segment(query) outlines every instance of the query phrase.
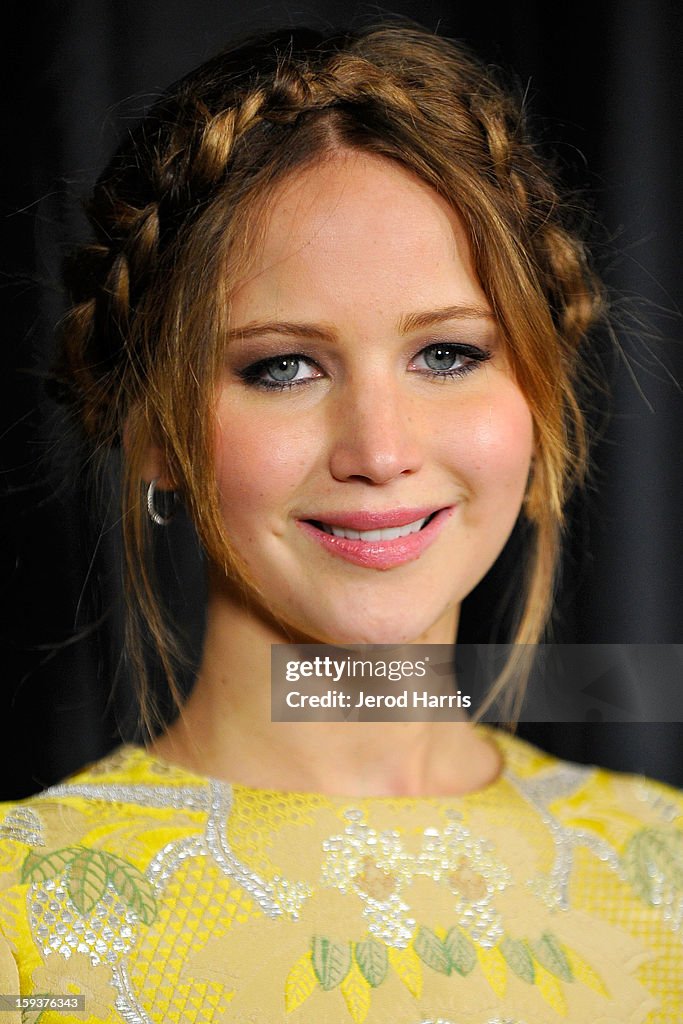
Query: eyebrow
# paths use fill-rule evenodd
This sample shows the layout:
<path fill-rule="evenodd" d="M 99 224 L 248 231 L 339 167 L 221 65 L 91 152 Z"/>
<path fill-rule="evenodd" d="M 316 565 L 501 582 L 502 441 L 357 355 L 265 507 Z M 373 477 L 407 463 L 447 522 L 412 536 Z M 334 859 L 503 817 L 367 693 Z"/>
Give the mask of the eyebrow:
<path fill-rule="evenodd" d="M 262 321 L 256 322 L 232 329 L 227 333 L 228 341 L 237 340 L 245 340 L 255 336 L 259 336 L 272 333 L 282 335 L 313 340 L 322 339 L 334 342 L 336 338 L 335 332 L 322 325 L 283 321 Z"/>
<path fill-rule="evenodd" d="M 228 331 L 228 341 L 248 339 L 252 337 L 271 333 L 285 336 L 318 340 L 336 341 L 336 333 L 325 325 L 285 321 L 262 321 L 251 323 Z M 403 335 L 451 320 L 466 320 L 481 319 L 495 322 L 495 317 L 492 311 L 486 307 L 475 305 L 452 305 L 435 310 L 428 310 L 405 315 L 400 318 L 398 324 L 398 332 Z"/>
<path fill-rule="evenodd" d="M 495 322 L 495 316 L 488 307 L 476 305 L 453 305 L 440 309 L 414 313 L 401 318 L 399 322 L 399 331 L 402 335 L 416 330 L 430 327 L 451 320 L 468 319 L 484 319 Z"/>

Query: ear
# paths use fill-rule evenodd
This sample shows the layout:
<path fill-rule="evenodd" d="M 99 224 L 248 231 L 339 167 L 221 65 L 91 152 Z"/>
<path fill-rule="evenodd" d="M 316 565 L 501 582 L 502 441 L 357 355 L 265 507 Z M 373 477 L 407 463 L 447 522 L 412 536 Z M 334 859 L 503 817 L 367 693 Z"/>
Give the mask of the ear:
<path fill-rule="evenodd" d="M 158 490 L 167 490 L 172 491 L 177 489 L 166 452 L 156 441 L 151 438 L 147 425 L 142 423 L 139 417 L 132 413 L 126 421 L 123 432 L 123 448 L 130 463 L 136 465 L 141 479 L 148 485 L 154 479 Z"/>
<path fill-rule="evenodd" d="M 172 491 L 178 489 L 172 477 L 165 452 L 156 444 L 150 441 L 141 463 L 141 475 L 146 484 L 156 480 L 157 489 Z"/>

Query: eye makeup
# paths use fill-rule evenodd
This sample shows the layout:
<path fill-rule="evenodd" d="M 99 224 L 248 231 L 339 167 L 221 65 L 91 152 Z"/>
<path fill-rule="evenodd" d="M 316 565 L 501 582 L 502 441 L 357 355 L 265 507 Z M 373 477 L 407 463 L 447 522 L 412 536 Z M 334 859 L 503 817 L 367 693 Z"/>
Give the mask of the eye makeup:
<path fill-rule="evenodd" d="M 324 378 L 326 374 L 311 357 L 299 352 L 284 352 L 279 354 L 260 359 L 236 371 L 238 376 L 247 386 L 267 390 L 281 391 L 307 384 L 315 380 Z M 423 347 L 410 362 L 411 371 L 432 379 L 443 381 L 458 379 L 473 371 L 492 357 L 492 352 L 488 349 L 469 344 L 447 341 L 438 341 Z M 423 361 L 423 366 L 415 365 L 419 359 Z"/>

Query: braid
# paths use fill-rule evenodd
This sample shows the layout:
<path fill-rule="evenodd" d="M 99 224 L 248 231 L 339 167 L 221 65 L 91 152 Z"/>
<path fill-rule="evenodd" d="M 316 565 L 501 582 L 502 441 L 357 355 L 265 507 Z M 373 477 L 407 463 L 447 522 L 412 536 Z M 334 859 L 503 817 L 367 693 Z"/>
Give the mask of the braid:
<path fill-rule="evenodd" d="M 192 174 L 197 176 L 198 183 L 212 185 L 219 181 L 225 174 L 233 154 L 235 142 L 255 125 L 260 118 L 267 100 L 265 92 L 261 89 L 256 89 L 246 95 L 240 104 L 213 115 L 207 110 L 205 114 L 205 122 L 202 127 L 196 154 L 191 167 Z"/>
<path fill-rule="evenodd" d="M 135 302 L 143 292 L 156 266 L 159 234 L 159 218 L 157 204 L 151 203 L 141 209 L 119 204 L 109 243 L 88 246 L 75 253 L 66 263 L 65 276 L 75 302 L 61 325 L 62 349 L 61 368 L 76 384 L 81 412 L 87 433 L 92 436 L 104 429 L 113 441 L 116 427 L 108 413 L 121 383 L 121 354 L 130 351 L 130 330 Z M 103 240 L 102 221 L 98 219 L 97 223 Z"/>

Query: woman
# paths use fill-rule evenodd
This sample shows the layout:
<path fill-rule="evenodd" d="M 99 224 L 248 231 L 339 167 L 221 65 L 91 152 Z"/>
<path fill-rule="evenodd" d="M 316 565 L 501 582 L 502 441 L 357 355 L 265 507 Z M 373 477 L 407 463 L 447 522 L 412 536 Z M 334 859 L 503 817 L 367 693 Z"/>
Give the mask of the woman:
<path fill-rule="evenodd" d="M 557 192 L 528 139 L 518 106 L 463 49 L 414 28 L 391 27 L 326 41 L 307 33 L 271 36 L 209 61 L 168 93 L 124 144 L 99 182 L 89 211 L 97 240 L 73 259 L 68 278 L 75 301 L 62 333 L 62 372 L 95 451 L 122 446 L 126 482 L 123 515 L 131 606 L 129 651 L 144 682 L 144 643 L 152 639 L 173 691 L 177 654 L 145 562 L 149 533 L 167 523 L 179 494 L 197 527 L 210 567 L 205 648 L 193 691 L 177 718 L 159 731 L 144 683 L 142 705 L 152 738 L 147 749 L 129 746 L 37 798 L 4 809 L 0 915 L 2 992 L 66 1000 L 83 994 L 88 1020 L 373 1021 L 674 1021 L 683 1007 L 681 797 L 660 785 L 560 763 L 514 739 L 458 721 L 271 721 L 271 644 L 328 644 L 352 653 L 360 645 L 452 644 L 462 601 L 491 567 L 520 517 L 528 526 L 528 573 L 514 640 L 537 642 L 547 620 L 563 505 L 585 459 L 585 430 L 576 394 L 580 346 L 603 306 L 579 239 L 563 225 Z M 518 655 L 496 684 L 514 694 L 526 667 Z M 43 1008 L 41 1020 L 84 1019 L 64 1002 Z"/>

